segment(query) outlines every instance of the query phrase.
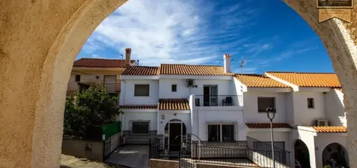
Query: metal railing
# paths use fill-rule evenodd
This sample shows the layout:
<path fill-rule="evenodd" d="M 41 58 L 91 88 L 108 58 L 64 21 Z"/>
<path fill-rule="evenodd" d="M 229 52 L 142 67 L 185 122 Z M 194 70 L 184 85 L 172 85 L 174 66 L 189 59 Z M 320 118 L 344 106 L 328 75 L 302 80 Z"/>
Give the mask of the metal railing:
<path fill-rule="evenodd" d="M 168 159 L 172 159 L 179 160 L 180 168 L 191 168 L 200 167 L 213 164 L 216 165 L 224 165 L 234 167 L 236 166 L 241 167 L 255 167 L 258 165 L 261 167 L 272 167 L 273 160 L 271 158 L 271 151 L 267 150 L 254 149 L 249 147 L 248 141 L 239 141 L 227 143 L 221 143 L 203 142 L 199 143 L 196 141 L 187 141 L 181 144 L 181 150 L 178 152 L 171 152 L 165 151 L 164 147 L 162 143 L 164 139 L 161 137 L 156 137 L 151 139 L 150 144 L 149 158 Z M 275 162 L 277 168 L 287 168 L 291 166 L 290 156 L 290 152 L 283 150 L 275 150 Z"/>
<path fill-rule="evenodd" d="M 248 156 L 247 154 L 248 158 L 258 165 L 265 166 L 272 166 L 272 155 L 271 146 L 270 142 L 263 142 L 258 140 L 251 137 L 247 137 L 247 143 L 249 151 Z M 290 152 L 286 150 L 285 149 L 284 147 L 285 143 L 283 142 L 276 141 L 274 144 L 274 157 L 276 164 L 277 162 L 276 167 L 281 168 L 289 167 L 291 164 L 290 156 Z"/>
<path fill-rule="evenodd" d="M 195 107 L 196 106 L 238 106 L 239 104 L 239 100 L 241 97 L 242 96 L 232 95 L 195 95 L 194 100 Z"/>

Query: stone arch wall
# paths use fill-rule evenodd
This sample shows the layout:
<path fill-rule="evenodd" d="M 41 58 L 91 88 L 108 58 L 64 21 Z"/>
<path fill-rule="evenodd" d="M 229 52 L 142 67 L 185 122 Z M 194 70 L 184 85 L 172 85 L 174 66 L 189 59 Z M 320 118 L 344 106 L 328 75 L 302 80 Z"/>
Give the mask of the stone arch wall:
<path fill-rule="evenodd" d="M 2 0 L 0 4 L 0 107 L 0 167 L 21 167 L 46 168 L 58 167 L 62 132 L 63 113 L 65 93 L 73 60 L 83 44 L 95 27 L 109 14 L 127 0 L 73 0 L 67 1 L 49 0 Z M 314 0 L 284 0 L 287 4 L 303 17 L 320 36 L 326 47 L 333 62 L 336 71 L 343 85 L 348 116 L 350 156 L 357 156 L 357 131 L 350 131 L 356 129 L 354 123 L 357 119 L 357 51 L 355 43 L 357 35 L 356 27 L 357 16 L 353 24 L 347 24 L 335 19 L 318 24 L 317 19 L 317 13 Z M 357 166 L 357 161 L 351 160 L 351 166 Z"/>
<path fill-rule="evenodd" d="M 356 124 L 357 116 L 357 70 L 357 30 L 357 2 L 354 0 L 354 11 L 352 23 L 347 23 L 337 19 L 333 19 L 320 23 L 318 21 L 318 10 L 316 10 L 316 1 L 308 0 L 283 0 L 300 15 L 301 15 L 319 36 L 328 52 L 333 64 L 335 70 L 343 86 L 345 106 L 347 113 L 348 126 L 349 130 L 347 140 L 348 148 L 350 156 L 357 156 L 357 131 L 353 130 L 357 128 Z M 350 160 L 350 166 L 357 166 L 357 160 Z"/>
<path fill-rule="evenodd" d="M 46 0 L 33 0 L 29 1 L 15 0 L 0 1 L 0 91 L 0 162 L 0 167 L 14 167 L 51 168 L 58 167 L 61 150 L 63 119 L 63 113 L 66 87 L 75 57 L 83 44 L 91 33 L 102 20 L 126 0 L 74 0 L 66 1 Z"/>

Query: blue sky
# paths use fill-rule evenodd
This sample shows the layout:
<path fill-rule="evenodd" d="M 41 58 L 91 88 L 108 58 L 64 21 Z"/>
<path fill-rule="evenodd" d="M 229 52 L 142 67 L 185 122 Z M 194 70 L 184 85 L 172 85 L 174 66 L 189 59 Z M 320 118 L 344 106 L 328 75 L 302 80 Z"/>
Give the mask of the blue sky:
<path fill-rule="evenodd" d="M 131 0 L 119 8 L 99 25 L 82 49 L 77 58 L 87 57 L 94 58 L 121 58 L 125 47 L 133 48 L 133 59 L 140 60 L 140 65 L 157 65 L 161 63 L 206 64 L 223 65 L 223 53 L 232 54 L 232 68 L 233 72 L 254 73 L 261 73 L 267 71 L 292 71 L 315 72 L 333 72 L 333 67 L 325 49 L 319 38 L 301 17 L 293 11 L 280 0 L 262 0 L 258 1 L 248 0 Z M 242 59 L 246 61 L 243 68 L 238 67 Z"/>

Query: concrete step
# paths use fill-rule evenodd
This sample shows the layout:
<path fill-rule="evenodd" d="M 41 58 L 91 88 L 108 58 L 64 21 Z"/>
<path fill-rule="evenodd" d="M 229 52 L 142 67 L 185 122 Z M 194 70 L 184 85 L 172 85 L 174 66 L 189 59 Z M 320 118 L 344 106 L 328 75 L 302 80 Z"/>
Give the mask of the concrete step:
<path fill-rule="evenodd" d="M 148 135 L 129 135 L 125 136 L 125 144 L 130 144 L 134 145 L 135 143 L 135 145 L 144 144 L 149 144 L 150 140 L 150 136 Z"/>

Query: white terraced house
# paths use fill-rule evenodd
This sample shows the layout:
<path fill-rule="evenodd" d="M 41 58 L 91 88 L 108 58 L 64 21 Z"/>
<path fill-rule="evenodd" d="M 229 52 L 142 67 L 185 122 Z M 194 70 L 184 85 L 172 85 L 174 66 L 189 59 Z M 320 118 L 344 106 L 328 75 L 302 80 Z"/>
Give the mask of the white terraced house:
<path fill-rule="evenodd" d="M 346 150 L 346 138 L 347 128 L 343 100 L 342 88 L 336 75 L 329 73 L 268 72 L 262 75 L 246 74 L 235 74 L 230 72 L 230 56 L 226 54 L 224 58 L 224 66 L 169 64 L 162 64 L 158 67 L 138 66 L 128 67 L 121 75 L 120 107 L 124 113 L 119 117 L 122 121 L 126 144 L 149 143 L 149 137 L 154 135 L 162 137 L 162 144 L 166 152 L 179 150 L 184 140 L 185 135 L 191 135 L 192 139 L 207 144 L 225 144 L 232 145 L 236 142 L 248 142 L 248 147 L 257 150 L 270 150 L 270 124 L 265 110 L 271 109 L 275 114 L 273 127 L 277 161 L 290 160 L 292 167 L 322 167 L 327 164 L 331 165 L 348 166 L 348 158 Z M 290 155 L 286 156 L 280 154 L 286 151 L 290 151 Z"/>

